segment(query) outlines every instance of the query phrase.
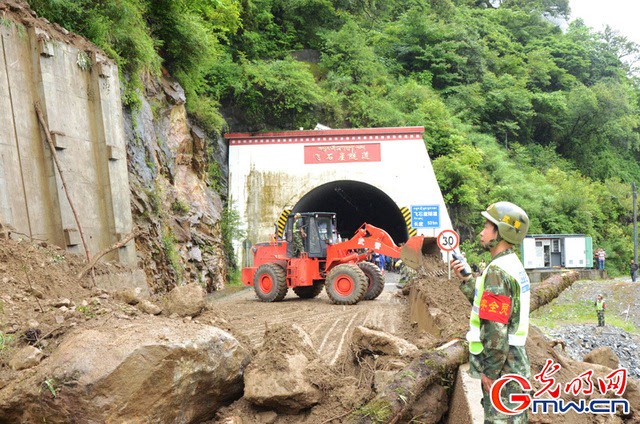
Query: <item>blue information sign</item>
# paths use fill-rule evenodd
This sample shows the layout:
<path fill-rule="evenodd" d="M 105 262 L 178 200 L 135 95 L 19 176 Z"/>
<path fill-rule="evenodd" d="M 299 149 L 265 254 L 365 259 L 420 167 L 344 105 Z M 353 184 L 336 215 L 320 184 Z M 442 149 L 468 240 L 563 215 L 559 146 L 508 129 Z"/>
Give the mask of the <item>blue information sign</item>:
<path fill-rule="evenodd" d="M 411 206 L 411 226 L 414 228 L 436 228 L 440 227 L 439 205 L 420 205 L 418 206 Z"/>

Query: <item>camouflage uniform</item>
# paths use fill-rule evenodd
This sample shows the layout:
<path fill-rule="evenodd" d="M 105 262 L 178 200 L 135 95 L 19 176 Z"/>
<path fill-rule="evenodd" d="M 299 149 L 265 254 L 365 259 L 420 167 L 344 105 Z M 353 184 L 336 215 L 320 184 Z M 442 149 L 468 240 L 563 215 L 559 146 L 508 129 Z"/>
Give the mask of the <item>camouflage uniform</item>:
<path fill-rule="evenodd" d="M 494 380 L 504 375 L 512 373 L 521 375 L 530 381 L 531 376 L 529 360 L 524 346 L 511 346 L 508 342 L 509 329 L 518 328 L 520 317 L 520 292 L 517 281 L 501 269 L 489 263 L 485 278 L 484 291 L 495 294 L 509 297 L 512 305 L 508 324 L 482 319 L 480 325 L 480 336 L 484 350 L 478 355 L 470 354 L 470 375 L 475 378 L 481 378 L 482 374 Z M 485 424 L 522 423 L 528 423 L 528 416 L 527 411 L 519 415 L 511 416 L 500 413 L 491 406 L 489 394 L 482 387 L 483 397 L 482 403 L 485 413 Z M 523 392 L 518 383 L 511 382 L 502 389 L 503 402 L 507 406 L 518 406 L 507 401 L 510 394 Z M 473 304 L 476 279 L 472 277 L 468 281 L 461 284 L 460 289 Z M 509 248 L 499 253 L 492 261 L 501 257 L 514 253 L 514 248 Z"/>
<path fill-rule="evenodd" d="M 404 285 L 410 282 L 417 276 L 417 272 L 409 267 L 403 264 L 402 264 L 399 271 L 401 278 L 400 276 L 399 284 Z"/>
<path fill-rule="evenodd" d="M 299 257 L 304 250 L 303 238 L 302 233 L 302 219 L 295 219 L 293 227 L 293 242 L 294 246 L 293 253 L 293 257 Z"/>
<path fill-rule="evenodd" d="M 606 306 L 605 302 L 601 298 L 597 300 L 596 301 L 594 305 L 596 308 L 597 315 L 598 321 L 598 326 L 605 326 L 605 318 L 604 314 Z"/>

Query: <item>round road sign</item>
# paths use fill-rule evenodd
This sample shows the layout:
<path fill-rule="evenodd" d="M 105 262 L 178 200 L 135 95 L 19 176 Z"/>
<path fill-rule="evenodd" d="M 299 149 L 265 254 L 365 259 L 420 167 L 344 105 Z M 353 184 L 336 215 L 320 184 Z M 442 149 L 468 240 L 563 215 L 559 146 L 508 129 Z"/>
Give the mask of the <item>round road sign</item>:
<path fill-rule="evenodd" d="M 457 233 L 452 230 L 446 229 L 439 233 L 437 240 L 438 245 L 442 250 L 447 251 L 452 251 L 458 247 L 459 241 L 459 237 Z"/>

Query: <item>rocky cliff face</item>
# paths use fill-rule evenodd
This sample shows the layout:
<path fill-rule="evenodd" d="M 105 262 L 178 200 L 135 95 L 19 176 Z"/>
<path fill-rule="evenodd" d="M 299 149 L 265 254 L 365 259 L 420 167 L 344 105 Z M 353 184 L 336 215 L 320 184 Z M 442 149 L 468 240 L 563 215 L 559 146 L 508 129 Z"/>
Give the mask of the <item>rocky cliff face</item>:
<path fill-rule="evenodd" d="M 127 145 L 132 208 L 135 223 L 145 229 L 145 236 L 136 240 L 140 265 L 145 270 L 150 288 L 158 294 L 170 290 L 174 285 L 191 282 L 201 283 L 209 292 L 223 287 L 227 276 L 227 263 L 221 231 L 223 203 L 219 192 L 226 192 L 227 149 L 223 141 L 209 139 L 201 129 L 191 123 L 186 115 L 184 90 L 166 74 L 158 78 L 146 77 L 145 92 L 140 95 L 142 106 L 136 111 L 125 111 L 124 116 Z M 218 169 L 217 176 L 211 176 L 210 165 Z"/>

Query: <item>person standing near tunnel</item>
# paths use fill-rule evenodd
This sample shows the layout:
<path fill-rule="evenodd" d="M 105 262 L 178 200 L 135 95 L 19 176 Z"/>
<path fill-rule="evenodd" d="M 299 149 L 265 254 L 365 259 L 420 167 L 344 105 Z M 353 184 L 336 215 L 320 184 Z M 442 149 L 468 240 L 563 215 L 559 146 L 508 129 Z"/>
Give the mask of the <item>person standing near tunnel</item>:
<path fill-rule="evenodd" d="M 296 213 L 294 217 L 293 234 L 293 242 L 294 244 L 293 257 L 299 257 L 304 250 L 304 238 L 306 238 L 306 234 L 303 227 L 303 221 L 300 213 Z"/>
<path fill-rule="evenodd" d="M 451 264 L 457 276 L 463 280 L 459 287 L 472 304 L 470 327 L 467 337 L 470 354 L 470 373 L 472 377 L 480 379 L 483 394 L 484 422 L 497 424 L 508 423 L 528 423 L 528 414 L 526 410 L 518 415 L 505 415 L 496 410 L 491 403 L 490 396 L 491 387 L 496 380 L 507 374 L 517 374 L 530 381 L 531 375 L 530 364 L 525 347 L 529 324 L 530 281 L 514 250 L 514 245 L 521 243 L 527 233 L 529 226 L 529 219 L 524 210 L 512 203 L 506 202 L 498 202 L 493 204 L 480 214 L 486 219 L 480 241 L 483 247 L 490 252 L 492 259 L 485 270 L 477 279 L 471 276 L 461 276 L 465 265 L 456 260 L 452 260 Z M 501 396 L 504 405 L 513 410 L 517 404 L 509 402 L 509 395 L 523 392 L 517 382 L 511 381 L 502 389 Z"/>
<path fill-rule="evenodd" d="M 594 303 L 596 310 L 598 321 L 598 327 L 604 327 L 605 325 L 605 316 L 606 304 L 604 300 L 603 299 L 602 295 L 599 295 Z"/>

